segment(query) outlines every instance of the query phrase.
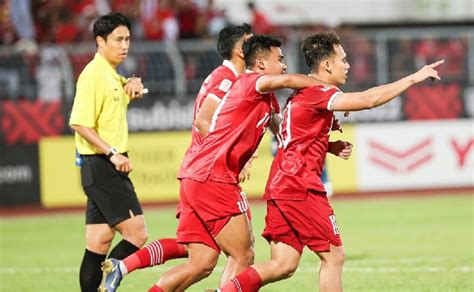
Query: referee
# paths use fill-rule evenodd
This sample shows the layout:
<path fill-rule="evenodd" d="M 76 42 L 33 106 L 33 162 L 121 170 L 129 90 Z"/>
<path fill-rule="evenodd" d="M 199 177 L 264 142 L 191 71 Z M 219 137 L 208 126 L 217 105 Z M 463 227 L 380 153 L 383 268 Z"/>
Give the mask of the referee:
<path fill-rule="evenodd" d="M 118 13 L 111 13 L 98 18 L 93 25 L 93 34 L 96 40 L 97 50 L 93 60 L 89 62 L 79 76 L 69 124 L 75 132 L 75 142 L 78 154 L 78 161 L 81 165 L 81 180 L 84 191 L 87 196 L 86 221 L 85 235 L 86 239 L 86 247 L 80 270 L 80 285 L 83 292 L 95 292 L 100 284 L 101 278 L 101 262 L 105 260 L 116 231 L 122 235 L 122 239 L 110 252 L 109 257 L 122 259 L 139 249 L 147 241 L 147 232 L 142 209 L 128 174 L 133 169 L 132 164 L 127 155 L 128 147 L 128 129 L 126 114 L 129 102 L 143 95 L 143 85 L 140 78 L 125 79 L 117 73 L 116 67 L 126 59 L 130 44 L 130 20 Z"/>

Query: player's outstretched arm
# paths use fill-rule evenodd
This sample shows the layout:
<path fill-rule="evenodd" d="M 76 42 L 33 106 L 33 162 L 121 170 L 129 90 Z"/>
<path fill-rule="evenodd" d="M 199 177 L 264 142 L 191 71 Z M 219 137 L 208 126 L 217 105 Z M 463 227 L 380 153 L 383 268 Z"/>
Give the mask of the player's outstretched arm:
<path fill-rule="evenodd" d="M 300 89 L 321 84 L 317 79 L 301 74 L 268 74 L 260 77 L 257 82 L 257 88 L 261 93 L 272 92 L 281 89 L 287 88 L 296 89 Z"/>
<path fill-rule="evenodd" d="M 423 81 L 428 78 L 432 78 L 440 80 L 437 70 L 435 68 L 444 62 L 444 60 L 442 60 L 425 66 L 418 71 L 395 82 L 371 88 L 363 92 L 343 93 L 335 98 L 332 104 L 331 110 L 336 111 L 354 111 L 373 108 L 385 104 L 413 85 Z"/>

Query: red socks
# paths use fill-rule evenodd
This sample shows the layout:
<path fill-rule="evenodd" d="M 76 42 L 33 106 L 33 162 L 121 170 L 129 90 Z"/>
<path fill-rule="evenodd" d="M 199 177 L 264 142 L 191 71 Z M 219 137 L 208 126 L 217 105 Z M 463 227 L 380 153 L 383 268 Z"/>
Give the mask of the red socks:
<path fill-rule="evenodd" d="M 159 287 L 156 285 L 153 286 L 153 287 L 148 290 L 148 292 L 164 292 L 164 290 L 163 290 Z"/>
<path fill-rule="evenodd" d="M 231 279 L 231 281 L 219 289 L 222 292 L 256 292 L 260 289 L 262 285 L 262 281 L 260 276 L 254 268 L 250 267 Z"/>
<path fill-rule="evenodd" d="M 184 245 L 178 244 L 176 239 L 167 238 L 165 239 L 156 240 L 150 243 L 146 246 L 123 260 L 123 262 L 128 272 L 129 273 L 135 270 L 157 265 L 161 264 L 165 262 L 170 259 L 183 258 L 187 256 L 187 252 Z"/>

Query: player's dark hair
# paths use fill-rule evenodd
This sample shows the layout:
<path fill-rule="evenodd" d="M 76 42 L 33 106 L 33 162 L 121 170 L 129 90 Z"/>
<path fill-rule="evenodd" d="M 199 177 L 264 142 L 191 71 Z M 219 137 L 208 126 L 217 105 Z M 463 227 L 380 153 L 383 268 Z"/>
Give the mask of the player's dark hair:
<path fill-rule="evenodd" d="M 123 15 L 119 13 L 113 12 L 106 15 L 101 16 L 94 21 L 93 28 L 93 34 L 95 39 L 98 36 L 102 37 L 105 41 L 108 38 L 106 37 L 119 26 L 126 26 L 130 31 L 131 27 L 131 24 L 128 18 Z"/>
<path fill-rule="evenodd" d="M 311 70 L 318 67 L 323 60 L 325 60 L 335 54 L 334 45 L 340 45 L 341 42 L 337 34 L 333 31 L 327 31 L 325 32 L 319 33 L 308 37 L 303 41 L 302 48 L 303 53 L 305 57 L 306 62 L 308 66 Z"/>
<path fill-rule="evenodd" d="M 240 39 L 245 35 L 252 33 L 252 29 L 250 25 L 246 23 L 241 24 L 243 25 L 237 26 L 228 26 L 224 28 L 219 32 L 217 44 L 217 49 L 220 54 L 224 59 L 229 60 L 232 55 L 232 51 Z"/>
<path fill-rule="evenodd" d="M 254 66 L 257 58 L 265 56 L 266 54 L 270 52 L 272 47 L 280 47 L 282 44 L 281 40 L 274 36 L 268 35 L 254 35 L 247 40 L 243 45 L 243 49 L 245 64 L 248 69 Z"/>

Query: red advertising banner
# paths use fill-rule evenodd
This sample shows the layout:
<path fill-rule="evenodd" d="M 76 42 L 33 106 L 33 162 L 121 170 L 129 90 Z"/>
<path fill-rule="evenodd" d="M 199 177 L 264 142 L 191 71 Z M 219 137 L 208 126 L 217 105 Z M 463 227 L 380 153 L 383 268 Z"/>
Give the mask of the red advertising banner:
<path fill-rule="evenodd" d="M 406 93 L 404 106 L 406 118 L 408 120 L 428 120 L 451 119 L 461 118 L 463 114 L 463 108 L 462 89 L 459 83 L 453 83 L 449 84 L 417 85 L 408 89 Z"/>
<path fill-rule="evenodd" d="M 16 102 L 8 101 L 3 101 L 0 105 L 1 116 L 0 125 L 0 129 L 4 136 L 6 145 L 23 144 L 36 144 L 41 137 L 50 136 L 56 136 L 61 135 L 65 126 L 65 119 L 61 111 L 61 102 L 23 101 Z"/>

